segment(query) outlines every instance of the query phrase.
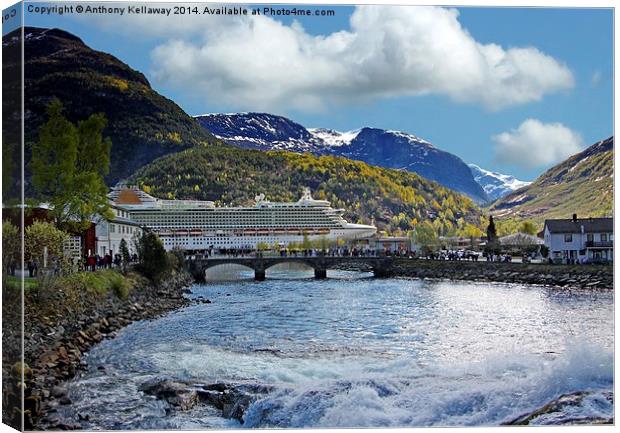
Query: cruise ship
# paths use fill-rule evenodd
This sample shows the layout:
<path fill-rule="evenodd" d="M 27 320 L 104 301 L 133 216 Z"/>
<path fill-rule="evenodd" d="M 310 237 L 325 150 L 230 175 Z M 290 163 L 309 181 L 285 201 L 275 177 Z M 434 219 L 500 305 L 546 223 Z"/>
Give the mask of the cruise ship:
<path fill-rule="evenodd" d="M 186 200 L 165 200 L 156 198 L 134 186 L 118 186 L 112 190 L 109 196 L 114 205 L 126 210 L 134 222 L 157 233 L 167 250 L 178 248 L 195 251 L 214 249 L 256 249 L 260 243 L 285 247 L 294 242 L 300 243 L 307 239 L 311 241 L 325 239 L 330 242 L 341 240 L 347 242 L 362 240 L 372 237 L 376 232 L 376 227 L 371 225 L 353 224 L 346 221 L 343 217 L 344 209 L 333 209 L 329 201 L 313 199 L 309 189 L 305 188 L 300 199 L 295 202 L 273 202 L 266 200 L 264 194 L 256 196 L 254 205 L 246 207 L 219 207 L 210 201 Z"/>

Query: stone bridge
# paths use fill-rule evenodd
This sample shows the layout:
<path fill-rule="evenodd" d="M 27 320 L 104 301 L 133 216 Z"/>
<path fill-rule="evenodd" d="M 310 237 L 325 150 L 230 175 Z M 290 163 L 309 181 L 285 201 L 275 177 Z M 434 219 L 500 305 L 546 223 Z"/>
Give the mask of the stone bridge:
<path fill-rule="evenodd" d="M 225 264 L 237 264 L 254 270 L 255 280 L 261 281 L 265 279 L 266 270 L 281 263 L 298 263 L 314 268 L 315 279 L 324 279 L 328 269 L 345 270 L 367 272 L 373 272 L 376 277 L 386 277 L 391 275 L 394 258 L 383 256 L 320 256 L 308 256 L 264 257 L 260 256 L 254 257 L 218 257 L 192 256 L 186 258 L 186 267 L 197 281 L 204 281 L 206 269 Z"/>

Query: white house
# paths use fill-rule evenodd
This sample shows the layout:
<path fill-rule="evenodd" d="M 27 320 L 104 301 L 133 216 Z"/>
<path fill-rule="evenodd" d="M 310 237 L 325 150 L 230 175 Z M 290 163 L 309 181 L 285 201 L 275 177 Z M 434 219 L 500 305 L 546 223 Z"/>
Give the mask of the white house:
<path fill-rule="evenodd" d="M 543 231 L 544 243 L 549 249 L 549 257 L 556 261 L 560 261 L 564 263 L 613 261 L 613 218 L 592 218 L 578 219 L 575 213 L 572 219 L 554 219 L 546 220 Z"/>
<path fill-rule="evenodd" d="M 115 216 L 112 220 L 108 221 L 102 218 L 96 221 L 95 236 L 96 234 L 96 254 L 103 256 L 111 252 L 112 256 L 120 253 L 120 242 L 124 239 L 127 244 L 130 254 L 135 254 L 134 237 L 142 232 L 142 228 L 130 218 L 129 212 L 115 205 L 110 205 Z"/>

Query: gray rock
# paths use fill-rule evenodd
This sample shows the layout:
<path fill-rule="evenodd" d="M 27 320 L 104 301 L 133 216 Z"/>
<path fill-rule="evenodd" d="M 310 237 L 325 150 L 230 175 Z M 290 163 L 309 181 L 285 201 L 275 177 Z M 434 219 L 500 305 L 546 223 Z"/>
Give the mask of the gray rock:
<path fill-rule="evenodd" d="M 61 398 L 67 395 L 67 391 L 64 387 L 58 386 L 54 386 L 51 391 L 51 395 L 56 398 Z"/>

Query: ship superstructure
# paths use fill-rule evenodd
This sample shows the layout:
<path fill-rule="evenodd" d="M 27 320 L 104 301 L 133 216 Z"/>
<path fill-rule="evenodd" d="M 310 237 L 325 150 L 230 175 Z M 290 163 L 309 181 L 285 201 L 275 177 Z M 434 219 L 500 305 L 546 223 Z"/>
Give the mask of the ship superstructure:
<path fill-rule="evenodd" d="M 304 239 L 315 240 L 323 238 L 331 242 L 339 240 L 351 241 L 369 238 L 376 233 L 376 227 L 370 225 L 352 224 L 343 219 L 344 209 L 333 209 L 329 201 L 313 199 L 308 189 L 304 190 L 301 198 L 295 202 L 273 202 L 266 200 L 263 194 L 256 196 L 254 206 L 240 207 L 219 207 L 210 201 L 186 200 L 164 200 L 156 198 L 135 187 L 120 186 L 111 191 L 110 198 L 115 204 L 127 210 L 135 222 L 152 230 L 157 233 L 168 250 L 176 247 L 188 250 L 226 249 L 255 249 L 261 244 L 286 246 L 292 242 L 301 243 Z"/>

